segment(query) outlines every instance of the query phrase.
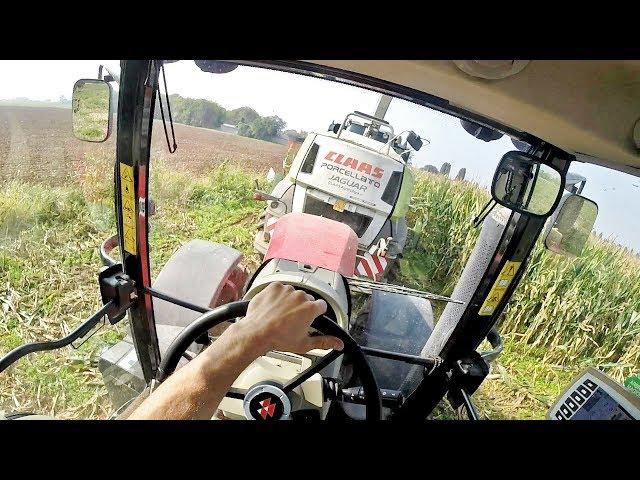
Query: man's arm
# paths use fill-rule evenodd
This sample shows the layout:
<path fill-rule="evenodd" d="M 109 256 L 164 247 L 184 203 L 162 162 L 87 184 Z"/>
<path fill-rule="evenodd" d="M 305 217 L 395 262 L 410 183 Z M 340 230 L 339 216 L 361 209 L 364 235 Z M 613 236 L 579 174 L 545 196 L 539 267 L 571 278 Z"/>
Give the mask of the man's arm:
<path fill-rule="evenodd" d="M 269 351 L 276 350 L 305 353 L 313 349 L 343 349 L 343 344 L 339 339 L 329 336 L 308 336 L 308 328 L 316 317 L 326 312 L 327 306 L 325 300 L 314 300 L 312 296 L 287 285 L 272 283 L 250 301 L 246 317 L 227 328 L 221 336 L 193 360 L 178 370 L 165 381 L 133 412 L 129 419 L 210 419 L 235 379 L 252 361 Z"/>

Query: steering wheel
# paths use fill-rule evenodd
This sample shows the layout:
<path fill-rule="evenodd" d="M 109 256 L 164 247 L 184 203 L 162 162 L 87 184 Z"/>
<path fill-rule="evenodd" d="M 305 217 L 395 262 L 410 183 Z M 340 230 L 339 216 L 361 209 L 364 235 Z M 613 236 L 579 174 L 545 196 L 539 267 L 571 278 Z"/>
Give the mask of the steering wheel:
<path fill-rule="evenodd" d="M 345 348 L 341 351 L 332 350 L 313 365 L 299 374 L 284 385 L 279 385 L 272 382 L 259 382 L 244 393 L 232 388 L 225 397 L 244 400 L 245 412 L 249 412 L 249 404 L 252 405 L 251 411 L 260 411 L 253 407 L 256 402 L 264 402 L 263 396 L 268 395 L 268 404 L 273 405 L 270 401 L 275 401 L 275 408 L 271 408 L 270 419 L 275 411 L 276 418 L 288 418 L 291 404 L 287 395 L 295 388 L 343 354 L 349 354 L 354 367 L 354 371 L 361 380 L 364 393 L 367 420 L 381 420 L 381 400 L 380 391 L 372 371 L 363 352 L 353 338 L 329 317 L 322 315 L 315 319 L 311 326 L 323 334 L 334 336 L 342 340 Z M 168 348 L 158 370 L 157 380 L 161 382 L 174 372 L 182 356 L 193 342 L 218 324 L 246 315 L 249 301 L 236 301 L 218 307 L 202 315 L 186 327 L 174 340 Z M 257 420 L 259 416 L 252 415 Z"/>

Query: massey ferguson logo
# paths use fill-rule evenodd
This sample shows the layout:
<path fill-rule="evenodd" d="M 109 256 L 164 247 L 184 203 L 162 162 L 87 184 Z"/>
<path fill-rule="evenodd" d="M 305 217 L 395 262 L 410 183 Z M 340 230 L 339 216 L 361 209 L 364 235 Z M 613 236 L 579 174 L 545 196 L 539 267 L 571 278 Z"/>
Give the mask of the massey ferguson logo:
<path fill-rule="evenodd" d="M 358 172 L 369 175 L 377 179 L 381 179 L 385 170 L 378 167 L 374 167 L 370 164 L 365 162 L 360 162 L 354 158 L 350 157 L 345 157 L 345 155 L 332 151 L 330 151 L 325 157 L 325 159 L 335 163 L 352 169 Z"/>
<path fill-rule="evenodd" d="M 275 403 L 271 403 L 271 398 L 267 398 L 259 402 L 261 408 L 256 411 L 261 415 L 262 418 L 266 420 L 267 416 L 272 417 L 274 416 L 276 405 Z"/>

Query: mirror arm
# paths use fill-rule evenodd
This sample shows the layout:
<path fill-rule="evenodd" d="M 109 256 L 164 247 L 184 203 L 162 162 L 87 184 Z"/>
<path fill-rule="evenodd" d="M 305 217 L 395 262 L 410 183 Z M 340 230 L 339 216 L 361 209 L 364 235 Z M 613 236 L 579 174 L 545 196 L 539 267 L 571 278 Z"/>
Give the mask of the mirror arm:
<path fill-rule="evenodd" d="M 110 71 L 107 67 L 103 65 L 99 65 L 98 78 L 99 80 L 103 80 L 106 82 L 112 82 L 112 81 L 119 85 L 120 80 L 119 76 Z M 106 70 L 106 71 L 108 75 L 103 77 L 103 69 Z"/>

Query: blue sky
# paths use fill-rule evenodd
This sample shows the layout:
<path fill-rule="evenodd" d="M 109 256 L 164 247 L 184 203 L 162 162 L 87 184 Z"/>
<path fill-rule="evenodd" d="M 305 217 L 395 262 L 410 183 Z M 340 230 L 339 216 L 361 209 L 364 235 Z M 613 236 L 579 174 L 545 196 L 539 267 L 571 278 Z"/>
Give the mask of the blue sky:
<path fill-rule="evenodd" d="M 379 97 L 377 93 L 315 78 L 247 67 L 240 67 L 229 74 L 217 75 L 201 72 L 193 62 L 186 61 L 166 65 L 169 92 L 197 98 L 206 98 L 217 102 L 229 109 L 247 105 L 252 107 L 262 115 L 278 115 L 286 121 L 288 128 L 324 132 L 332 121 L 342 121 L 346 114 L 355 110 L 373 114 Z M 463 130 L 458 119 L 399 99 L 393 99 L 386 117 L 397 131 L 412 129 L 431 142 L 414 156 L 414 165 L 419 167 L 429 163 L 439 167 L 446 161 L 450 163 L 452 177 L 461 168 L 467 168 L 467 177 L 485 187 L 489 186 L 495 167 L 502 154 L 514 148 L 508 137 L 487 143 L 475 139 Z M 597 202 L 599 206 L 599 213 L 595 228 L 619 243 L 640 251 L 640 178 L 594 165 L 575 162 L 570 170 L 588 177 L 583 194 Z M 73 83 L 80 78 L 96 78 L 99 63 L 117 68 L 118 61 L 0 61 L 0 71 L 4 72 L 0 86 L 0 99 L 22 97 L 57 100 L 60 95 L 71 97 Z M 42 71 L 56 72 L 43 78 Z"/>

